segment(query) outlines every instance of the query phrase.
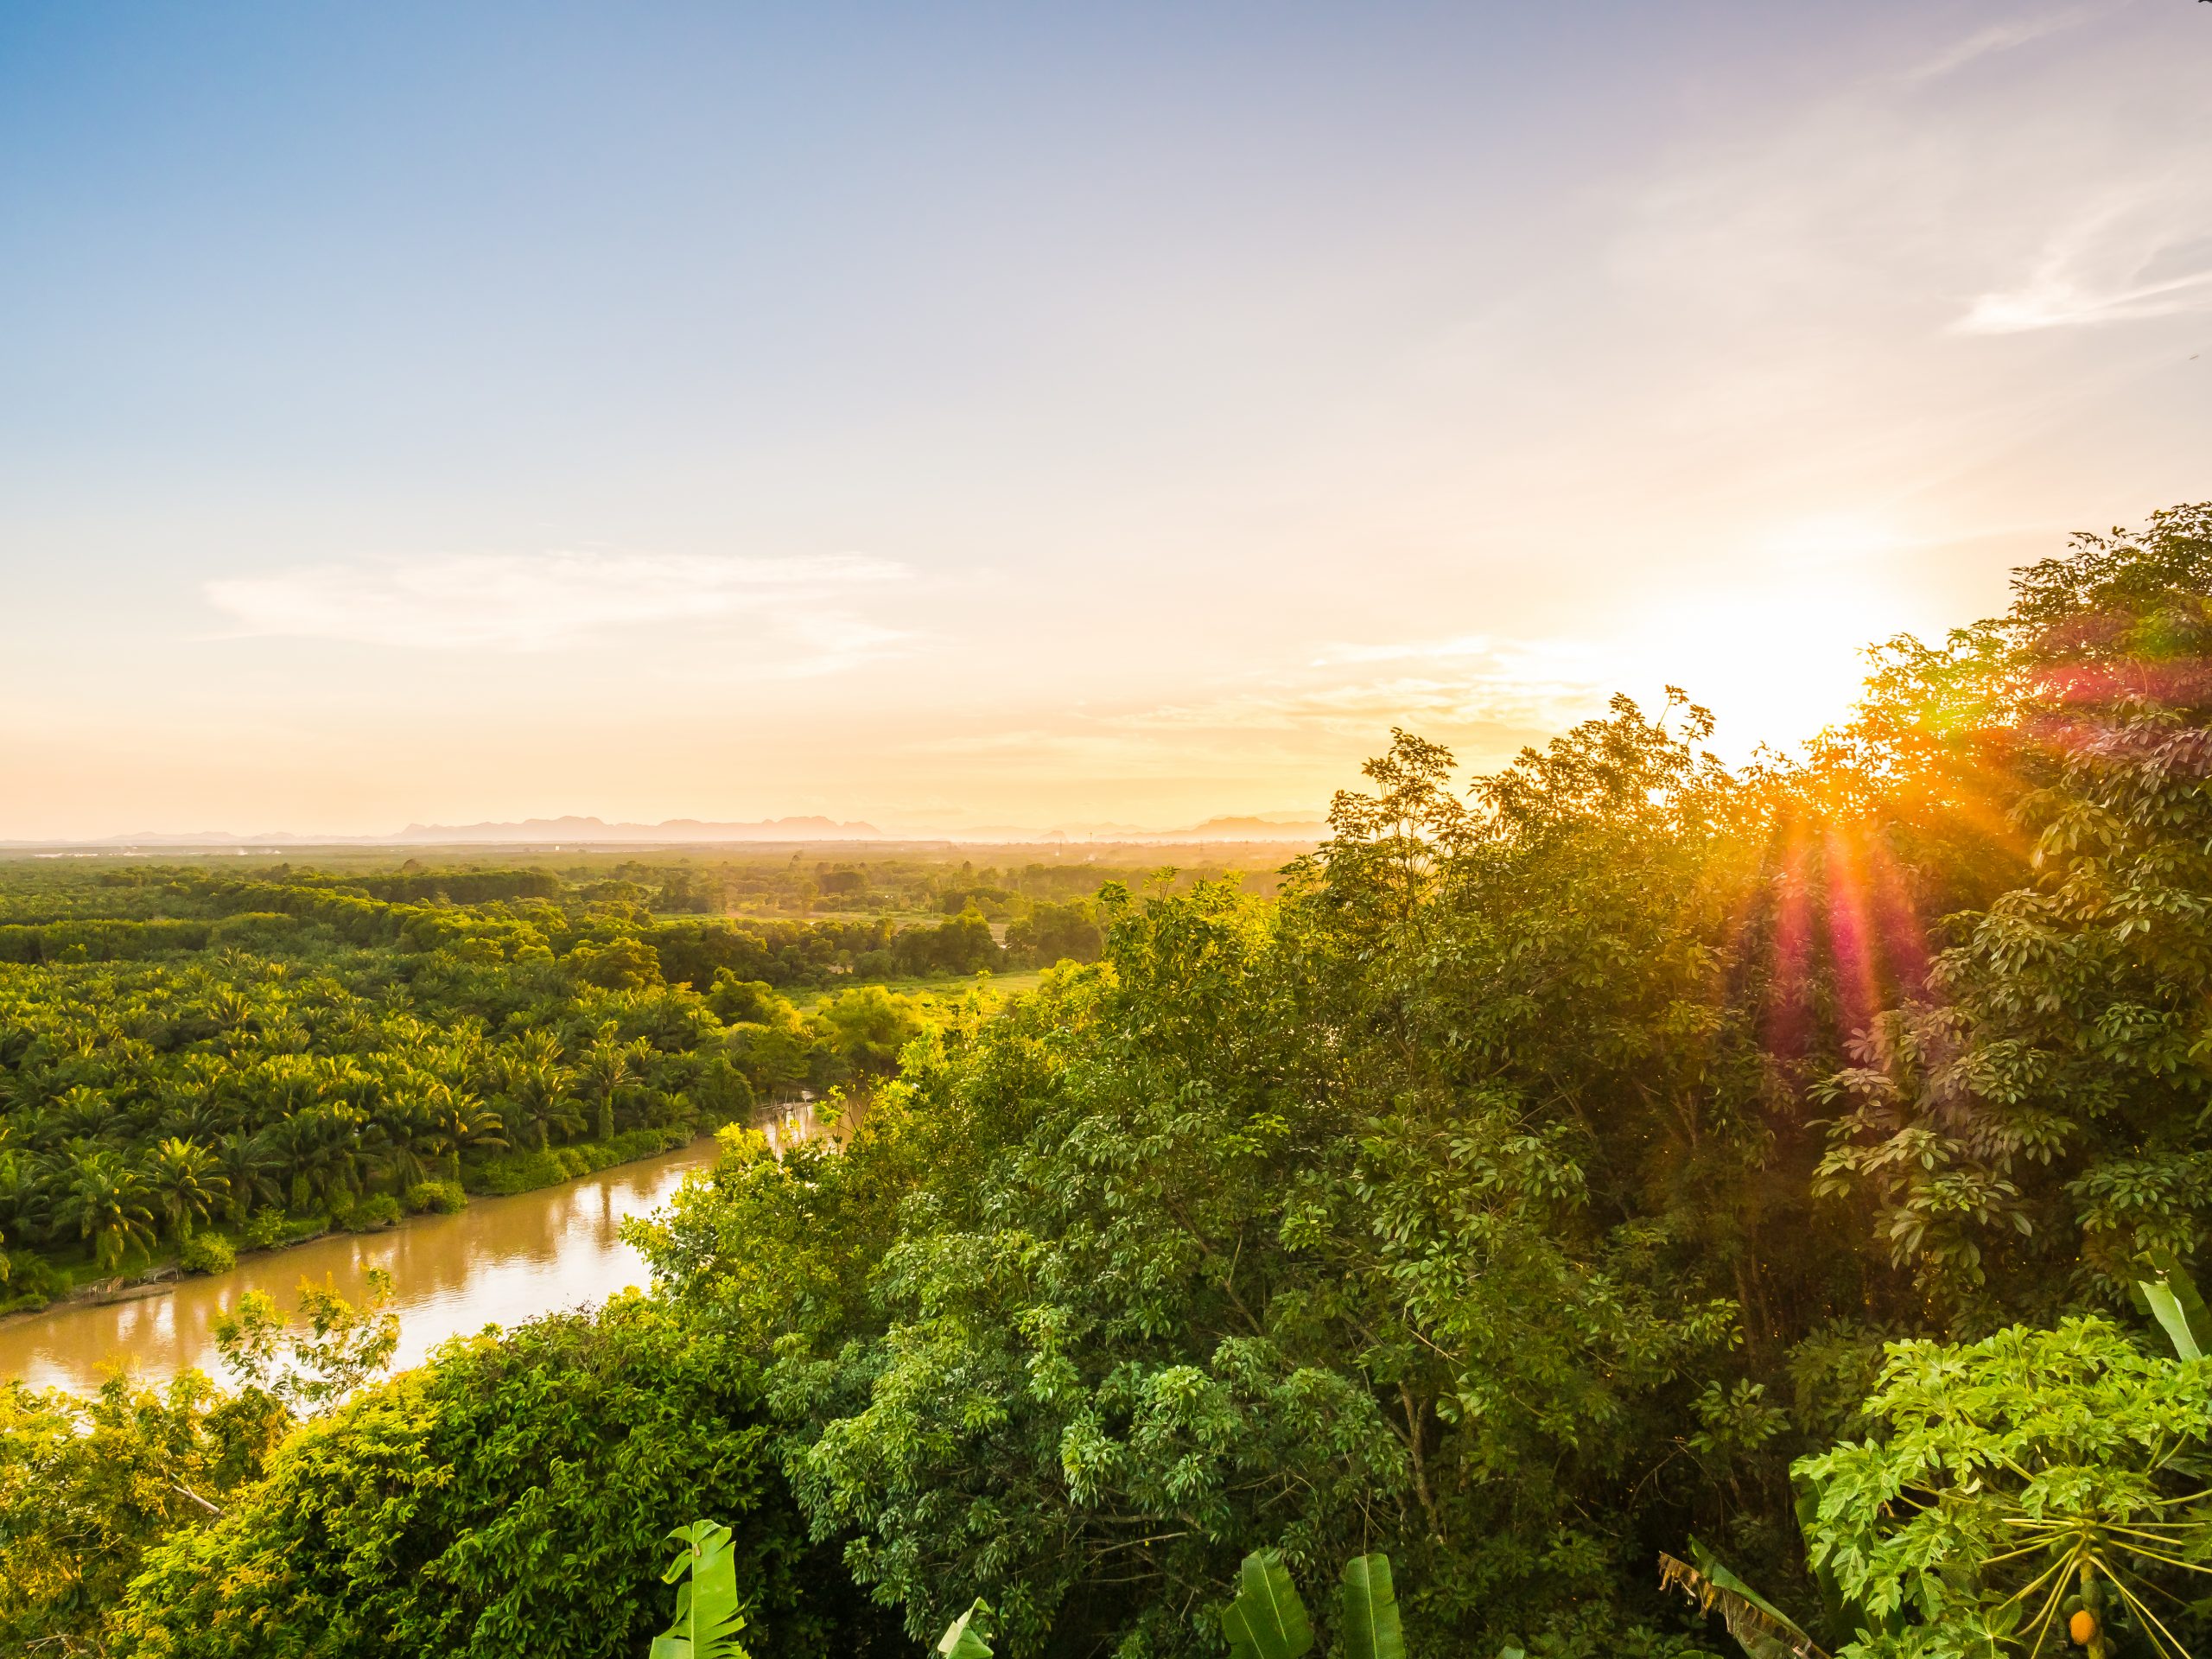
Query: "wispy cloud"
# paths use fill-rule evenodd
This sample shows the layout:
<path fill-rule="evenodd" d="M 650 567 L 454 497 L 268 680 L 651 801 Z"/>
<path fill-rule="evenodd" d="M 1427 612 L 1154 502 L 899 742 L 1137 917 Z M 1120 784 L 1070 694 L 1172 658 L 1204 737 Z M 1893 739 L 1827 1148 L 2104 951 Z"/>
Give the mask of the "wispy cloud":
<path fill-rule="evenodd" d="M 1482 766 L 1497 765 L 1520 747 L 1601 710 L 1615 680 L 1599 652 L 1580 642 L 1551 640 L 1495 641 L 1473 636 L 1438 641 L 1330 645 L 1303 667 L 1236 677 L 1190 696 L 1083 712 L 1063 723 L 933 736 L 912 744 L 912 751 L 1016 769 L 1046 764 L 1080 767 L 1122 779 L 1205 776 L 1243 779 L 1277 772 L 1291 777 L 1320 759 L 1340 771 L 1386 744 L 1390 726 L 1403 725 L 1462 748 L 1462 760 Z"/>
<path fill-rule="evenodd" d="M 560 551 L 532 556 L 478 556 L 304 568 L 206 583 L 207 600 L 232 621 L 233 636 L 316 639 L 427 651 L 544 652 L 617 630 L 752 619 L 765 622 L 807 653 L 806 667 L 836 666 L 876 653 L 902 635 L 851 611 L 849 598 L 856 590 L 900 580 L 907 572 L 895 563 L 851 556 L 770 558 Z"/>
<path fill-rule="evenodd" d="M 1940 78 L 1978 60 L 2080 26 L 2098 15 L 2096 8 L 2075 7 L 2046 13 L 2008 19 L 1962 37 L 1913 67 L 1904 78 L 1909 81 L 1923 81 Z"/>
<path fill-rule="evenodd" d="M 2019 288 L 1981 295 L 1954 326 L 1955 333 L 1985 334 L 2004 334 L 2153 318 L 2212 306 L 2212 270 L 2203 270 L 2154 283 L 2101 287 L 2094 276 L 2070 272 L 2063 262 L 2053 261 Z"/>
<path fill-rule="evenodd" d="M 1443 640 L 1379 645 L 1339 643 L 1325 645 L 1314 658 L 1310 666 L 1321 667 L 1340 664 L 1414 660 L 1446 660 L 1481 658 L 1492 652 L 1491 642 L 1484 636 L 1469 635 Z"/>

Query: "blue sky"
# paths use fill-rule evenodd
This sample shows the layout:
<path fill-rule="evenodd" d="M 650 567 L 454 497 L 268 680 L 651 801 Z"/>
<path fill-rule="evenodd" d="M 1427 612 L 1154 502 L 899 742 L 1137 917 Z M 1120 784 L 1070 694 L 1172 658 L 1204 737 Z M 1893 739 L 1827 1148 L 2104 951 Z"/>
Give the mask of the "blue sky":
<path fill-rule="evenodd" d="M 341 832 L 572 810 L 640 819 L 825 811 L 901 828 L 1141 822 L 1316 806 L 1402 722 L 1485 765 L 1625 691 L 1678 681 L 1714 704 L 1733 749 L 1795 740 L 1841 709 L 1866 639 L 1958 621 L 2001 605 L 2006 568 L 2212 485 L 2212 7 L 2138 0 L 2083 5 L 1244 7 L 10 7 L 0 15 L 0 545 L 10 639 L 0 677 L 0 836 L 218 827 Z"/>

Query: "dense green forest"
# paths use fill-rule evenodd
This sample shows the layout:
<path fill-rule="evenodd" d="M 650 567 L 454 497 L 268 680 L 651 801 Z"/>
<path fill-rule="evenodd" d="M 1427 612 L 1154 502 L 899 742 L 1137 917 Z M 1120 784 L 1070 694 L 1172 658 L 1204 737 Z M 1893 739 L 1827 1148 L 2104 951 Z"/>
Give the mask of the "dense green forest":
<path fill-rule="evenodd" d="M 718 1165 L 635 1234 L 656 1271 L 652 1294 L 448 1346 L 432 1364 L 378 1382 L 376 1311 L 315 1306 L 295 1370 L 246 1364 L 245 1380 L 0 1397 L 0 1640 L 117 1655 L 639 1655 L 665 1618 L 666 1529 L 705 1516 L 734 1529 L 755 1656 L 913 1653 L 981 1596 L 1007 1656 L 1217 1655 L 1240 1561 L 1278 1551 L 1330 1652 L 1361 1651 L 1328 1609 L 1347 1560 L 1387 1551 L 1415 1656 L 1916 1655 L 2203 1653 L 2212 1632 L 2212 1334 L 2186 1281 L 2212 1209 L 2212 505 L 2175 509 L 2020 571 L 2005 616 L 1878 652 L 1859 714 L 1798 759 L 1724 767 L 1694 702 L 1612 710 L 1469 785 L 1444 750 L 1402 732 L 1332 808 L 1332 838 L 1266 895 L 1227 880 L 1099 896 L 1100 957 L 1052 968 L 1033 992 L 915 1020 L 852 1141 L 777 1156 L 734 1125 Z M 581 1135 L 721 1113 L 763 1084 L 740 1039 L 781 980 L 626 896 L 377 894 L 353 883 L 149 876 L 115 916 L 22 917 L 23 978 L 0 981 L 16 1229 L 81 1227 L 82 1200 L 45 1173 L 194 1136 L 200 1111 L 263 1111 L 253 1079 L 359 1074 L 327 1096 L 369 1147 L 391 1100 L 518 1101 L 499 1068 L 626 1054 L 638 1082 Z M 260 1307 L 233 1334 L 248 1360 L 278 1340 Z M 131 929 L 197 929 L 175 966 Z M 414 1152 L 425 1170 L 472 1154 L 447 1133 Z"/>
<path fill-rule="evenodd" d="M 0 874 L 0 1307 L 39 1306 L 78 1279 L 137 1268 L 168 1253 L 202 1267 L 334 1224 L 360 1229 L 391 1224 L 404 1208 L 450 1207 L 468 1191 L 513 1192 L 671 1145 L 777 1100 L 862 1088 L 893 1069 L 923 1009 L 883 985 L 1034 968 L 1099 954 L 1096 863 L 979 873 L 965 861 L 823 870 L 798 886 L 791 861 L 652 865 L 601 859 L 602 868 L 309 869 L 12 865 Z M 720 899 L 766 863 L 768 874 L 807 893 L 843 874 L 900 882 L 933 918 L 751 919 L 696 913 L 704 894 Z M 978 901 L 1007 917 L 999 937 Z"/>

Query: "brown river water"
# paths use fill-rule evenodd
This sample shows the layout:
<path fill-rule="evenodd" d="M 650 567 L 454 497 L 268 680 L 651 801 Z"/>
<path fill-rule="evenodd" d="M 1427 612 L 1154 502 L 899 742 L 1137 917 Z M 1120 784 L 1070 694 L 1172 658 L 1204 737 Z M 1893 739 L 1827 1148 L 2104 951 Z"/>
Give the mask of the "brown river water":
<path fill-rule="evenodd" d="M 454 1216 L 416 1217 L 390 1231 L 366 1236 L 331 1235 L 289 1249 L 249 1255 L 229 1274 L 185 1278 L 168 1294 L 103 1306 L 73 1304 L 0 1321 L 0 1379 L 18 1376 L 33 1385 L 93 1389 L 111 1363 L 130 1364 L 150 1379 L 195 1366 L 220 1376 L 211 1323 L 248 1290 L 268 1291 L 289 1314 L 301 1280 L 333 1280 L 342 1295 L 359 1297 L 368 1269 L 382 1268 L 393 1276 L 402 1335 L 394 1369 L 410 1367 L 447 1337 L 598 1301 L 649 1278 L 643 1259 L 618 1236 L 620 1221 L 659 1207 L 690 1171 L 712 1164 L 716 1143 L 705 1137 L 678 1151 L 617 1166 L 560 1186 L 506 1198 L 478 1198 Z"/>

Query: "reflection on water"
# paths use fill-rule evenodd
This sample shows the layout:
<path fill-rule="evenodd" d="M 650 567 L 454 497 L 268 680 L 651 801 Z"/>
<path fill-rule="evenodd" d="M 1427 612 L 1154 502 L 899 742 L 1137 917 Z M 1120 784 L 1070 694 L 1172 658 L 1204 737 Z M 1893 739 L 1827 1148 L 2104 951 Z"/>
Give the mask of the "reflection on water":
<path fill-rule="evenodd" d="M 716 1143 L 706 1137 L 679 1151 L 607 1170 L 564 1185 L 504 1198 L 477 1198 L 455 1216 L 419 1217 L 392 1231 L 361 1236 L 333 1235 L 288 1250 L 248 1255 L 228 1274 L 185 1278 L 170 1294 L 106 1306 L 74 1305 L 0 1323 L 0 1378 L 18 1375 L 34 1385 L 96 1389 L 109 1361 L 124 1359 L 149 1377 L 165 1377 L 187 1366 L 218 1369 L 211 1323 L 248 1290 L 267 1291 L 289 1314 L 301 1279 L 334 1278 L 341 1294 L 358 1298 L 367 1269 L 382 1267 L 394 1278 L 402 1336 L 395 1368 L 411 1366 L 446 1337 L 598 1300 L 649 1277 L 640 1256 L 616 1236 L 621 1219 L 655 1209 L 672 1193 L 687 1171 L 712 1163 Z"/>

